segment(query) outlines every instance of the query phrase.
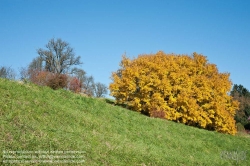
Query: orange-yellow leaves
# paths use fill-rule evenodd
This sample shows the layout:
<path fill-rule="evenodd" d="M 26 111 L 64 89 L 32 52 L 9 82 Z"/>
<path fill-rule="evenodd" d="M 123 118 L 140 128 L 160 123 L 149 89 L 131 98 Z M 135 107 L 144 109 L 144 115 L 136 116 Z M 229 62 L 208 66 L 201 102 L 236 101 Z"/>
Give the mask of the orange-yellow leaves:
<path fill-rule="evenodd" d="M 235 111 L 238 107 L 238 103 L 235 101 L 227 94 L 231 88 L 231 83 L 229 79 L 229 73 L 219 73 L 215 64 L 209 64 L 207 59 L 205 56 L 195 53 L 191 56 L 183 55 L 166 54 L 161 51 L 155 54 L 141 55 L 134 59 L 130 59 L 125 56 L 122 57 L 121 68 L 116 72 L 112 74 L 112 82 L 109 87 L 112 96 L 116 98 L 117 103 L 129 105 L 127 106 L 136 111 L 142 111 L 147 113 L 152 116 L 156 115 L 166 119 L 175 121 L 211 130 L 215 130 L 220 132 L 232 134 L 236 133 L 235 123 L 234 119 Z"/>

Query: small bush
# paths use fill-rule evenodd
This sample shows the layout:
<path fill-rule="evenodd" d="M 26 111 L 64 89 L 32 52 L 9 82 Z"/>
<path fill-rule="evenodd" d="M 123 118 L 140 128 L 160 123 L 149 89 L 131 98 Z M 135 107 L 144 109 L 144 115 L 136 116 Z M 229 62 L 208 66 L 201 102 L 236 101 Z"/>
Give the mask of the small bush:
<path fill-rule="evenodd" d="M 166 113 L 165 114 L 164 110 L 160 109 L 158 110 L 155 108 L 150 111 L 151 113 L 151 117 L 165 119 Z"/>
<path fill-rule="evenodd" d="M 73 91 L 73 92 L 77 93 L 81 92 L 82 85 L 80 81 L 78 80 L 80 79 L 78 79 L 75 77 L 71 79 L 69 83 L 69 90 Z"/>
<path fill-rule="evenodd" d="M 51 77 L 52 73 L 45 71 L 31 70 L 33 71 L 29 71 L 30 73 L 30 78 L 31 82 L 40 86 L 47 86 L 48 82 L 48 79 Z"/>
<path fill-rule="evenodd" d="M 239 132 L 245 132 L 245 128 L 244 127 L 241 123 L 237 123 L 236 125 L 238 133 Z"/>
<path fill-rule="evenodd" d="M 55 89 L 66 88 L 68 83 L 68 76 L 65 74 L 57 74 L 46 71 L 45 71 L 34 70 L 30 71 L 30 78 L 31 82 L 40 86 L 48 86 L 55 90 Z"/>
<path fill-rule="evenodd" d="M 67 79 L 68 79 L 67 75 L 63 74 L 52 74 L 48 80 L 47 85 L 48 86 L 55 90 L 58 89 L 62 88 L 66 88 L 67 86 Z"/>

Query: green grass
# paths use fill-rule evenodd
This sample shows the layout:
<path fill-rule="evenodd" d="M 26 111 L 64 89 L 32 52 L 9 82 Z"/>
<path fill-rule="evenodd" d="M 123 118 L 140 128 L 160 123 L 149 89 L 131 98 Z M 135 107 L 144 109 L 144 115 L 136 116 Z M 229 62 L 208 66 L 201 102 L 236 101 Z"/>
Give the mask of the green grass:
<path fill-rule="evenodd" d="M 30 84 L 22 84 L 0 78 L 0 165 L 4 164 L 3 151 L 84 151 L 83 155 L 85 162 L 71 165 L 178 165 L 205 165 L 209 166 L 214 165 L 249 165 L 250 161 L 250 138 L 241 135 L 233 136 L 204 130 L 165 120 L 152 118 L 137 113 L 118 106 L 114 106 L 111 101 L 103 99 L 88 98 L 63 90 L 54 91 L 47 87 L 41 87 Z M 37 163 L 32 165 L 49 165 L 47 164 Z M 68 164 L 53 164 L 56 165 L 70 165 Z M 225 155 L 221 159 L 221 154 Z"/>

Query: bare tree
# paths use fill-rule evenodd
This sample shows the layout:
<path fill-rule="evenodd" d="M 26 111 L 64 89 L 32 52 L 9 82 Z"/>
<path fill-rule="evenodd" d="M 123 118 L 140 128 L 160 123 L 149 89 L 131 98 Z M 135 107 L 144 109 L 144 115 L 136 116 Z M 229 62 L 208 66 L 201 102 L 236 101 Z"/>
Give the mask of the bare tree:
<path fill-rule="evenodd" d="M 29 72 L 34 71 L 40 71 L 44 70 L 43 61 L 43 59 L 39 56 L 35 58 L 34 58 L 30 64 L 29 63 L 28 70 Z"/>
<path fill-rule="evenodd" d="M 83 83 L 86 78 L 86 72 L 82 69 L 77 68 L 73 68 L 71 72 L 72 72 L 73 76 L 77 78 L 81 83 L 82 85 Z"/>
<path fill-rule="evenodd" d="M 19 69 L 20 79 L 23 81 L 28 81 L 30 77 L 28 76 L 30 76 L 29 73 L 28 68 L 26 67 L 22 67 L 20 68 Z"/>
<path fill-rule="evenodd" d="M 45 70 L 54 73 L 63 74 L 68 73 L 72 66 L 82 64 L 80 61 L 80 56 L 76 57 L 75 56 L 75 52 L 74 54 L 73 48 L 70 47 L 69 43 L 65 42 L 60 39 L 55 40 L 54 38 L 50 40 L 46 46 L 46 50 L 41 48 L 37 50 L 37 52 L 40 56 L 42 60 L 45 64 Z"/>
<path fill-rule="evenodd" d="M 12 79 L 14 80 L 16 76 L 16 74 L 14 70 L 10 67 L 6 67 L 2 66 L 1 68 L 0 66 L 0 76 L 1 78 Z"/>
<path fill-rule="evenodd" d="M 105 84 L 99 83 L 99 82 L 95 84 L 95 96 L 99 98 L 100 97 L 104 97 L 105 94 L 107 94 L 107 86 L 106 88 Z"/>
<path fill-rule="evenodd" d="M 94 78 L 91 76 L 88 77 L 87 75 L 84 80 L 82 88 L 83 92 L 89 96 L 94 96 L 94 91 L 95 87 Z"/>

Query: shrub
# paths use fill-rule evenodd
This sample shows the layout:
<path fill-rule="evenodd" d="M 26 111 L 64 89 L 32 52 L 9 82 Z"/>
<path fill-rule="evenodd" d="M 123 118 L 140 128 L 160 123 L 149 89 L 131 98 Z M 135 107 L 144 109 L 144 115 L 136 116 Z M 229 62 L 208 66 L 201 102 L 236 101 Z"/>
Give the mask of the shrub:
<path fill-rule="evenodd" d="M 81 92 L 82 85 L 80 81 L 78 81 L 80 80 L 75 77 L 74 77 L 70 80 L 69 85 L 69 90 L 73 91 L 73 92 L 77 93 Z"/>
<path fill-rule="evenodd" d="M 43 86 L 48 86 L 52 88 L 53 89 L 66 88 L 67 86 L 67 80 L 68 78 L 66 74 L 57 74 L 46 71 L 33 70 L 31 71 L 30 72 L 30 78 L 31 82 L 32 82 L 38 85 Z"/>
<path fill-rule="evenodd" d="M 35 70 L 31 70 L 29 71 L 30 77 L 30 81 L 35 84 L 42 86 L 47 86 L 48 80 L 51 74 L 50 72 L 44 71 Z"/>
<path fill-rule="evenodd" d="M 161 110 L 157 110 L 156 108 L 154 109 L 152 109 L 150 113 L 151 113 L 151 117 L 164 119 L 165 115 L 166 115 L 164 110 L 160 109 Z"/>
<path fill-rule="evenodd" d="M 245 132 L 245 130 L 244 126 L 240 123 L 236 123 L 238 133 L 239 132 Z"/>
<path fill-rule="evenodd" d="M 120 64 L 121 68 L 112 74 L 112 82 L 109 88 L 112 96 L 114 96 L 118 104 L 124 104 L 128 105 L 130 109 L 141 112 L 145 112 L 152 116 L 154 116 L 156 110 L 160 110 L 164 112 L 164 114 L 160 113 L 166 119 L 198 127 L 225 133 L 234 134 L 237 132 L 234 119 L 235 111 L 238 107 L 238 102 L 232 100 L 232 96 L 227 95 L 231 88 L 231 83 L 229 80 L 229 73 L 219 73 L 216 65 L 210 64 L 205 56 L 195 53 L 191 56 L 184 55 L 166 54 L 160 51 L 156 54 L 145 55 L 141 55 L 132 60 L 124 56 Z"/>
<path fill-rule="evenodd" d="M 53 73 L 48 80 L 47 86 L 48 86 L 55 90 L 58 89 L 62 88 L 66 88 L 67 86 L 67 75 L 63 74 L 55 74 Z"/>

